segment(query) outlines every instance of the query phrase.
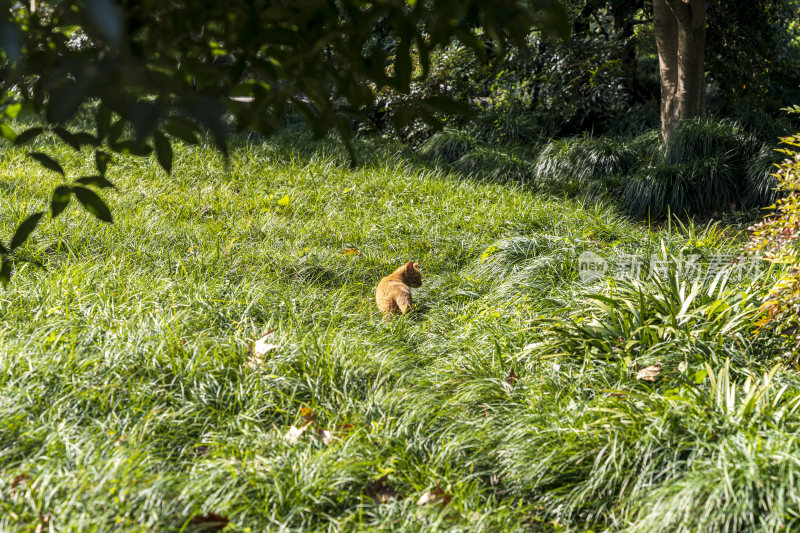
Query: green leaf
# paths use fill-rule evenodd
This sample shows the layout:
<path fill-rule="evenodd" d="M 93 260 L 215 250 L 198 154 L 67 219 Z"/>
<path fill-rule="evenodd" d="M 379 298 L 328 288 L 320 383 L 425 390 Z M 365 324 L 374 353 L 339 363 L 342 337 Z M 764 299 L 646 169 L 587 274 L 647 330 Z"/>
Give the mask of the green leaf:
<path fill-rule="evenodd" d="M 422 100 L 422 104 L 434 111 L 439 111 L 448 114 L 467 116 L 473 115 L 474 113 L 470 106 L 466 103 L 457 101 L 451 98 L 443 96 L 432 96 Z"/>
<path fill-rule="evenodd" d="M 39 152 L 31 152 L 27 156 L 37 161 L 46 168 L 64 175 L 66 174 L 60 164 L 55 160 L 49 156 L 43 153 Z"/>
<path fill-rule="evenodd" d="M 100 176 L 84 176 L 76 179 L 74 183 L 81 183 L 79 184 L 94 186 L 100 188 L 116 188 L 113 183 L 108 180 L 104 177 Z"/>
<path fill-rule="evenodd" d="M 19 102 L 17 103 L 11 104 L 5 107 L 4 114 L 10 118 L 16 118 L 21 112 L 23 107 L 23 103 Z"/>
<path fill-rule="evenodd" d="M 100 220 L 109 223 L 113 223 L 113 218 L 109 208 L 99 195 L 92 190 L 81 186 L 73 186 L 72 191 L 76 197 L 83 205 L 86 210 Z"/>
<path fill-rule="evenodd" d="M 100 142 L 93 136 L 86 132 L 78 132 L 72 133 L 62 127 L 55 127 L 53 130 L 61 139 L 77 151 L 79 151 L 82 145 L 96 145 Z"/>
<path fill-rule="evenodd" d="M 8 259 L 4 258 L 2 261 L 2 266 L 0 266 L 0 283 L 2 283 L 3 287 L 7 287 L 7 286 L 10 281 L 12 273 L 12 262 Z"/>
<path fill-rule="evenodd" d="M 53 191 L 51 201 L 51 212 L 52 218 L 56 218 L 68 205 L 71 199 L 72 189 L 71 187 L 64 185 L 59 186 Z"/>
<path fill-rule="evenodd" d="M 24 131 L 17 136 L 15 142 L 16 145 L 20 145 L 24 144 L 38 136 L 43 132 L 43 127 L 34 127 Z"/>
<path fill-rule="evenodd" d="M 569 14 L 566 8 L 561 2 L 555 1 L 549 1 L 544 9 L 544 16 L 539 25 L 545 34 L 554 35 L 558 36 L 564 41 L 568 41 L 572 33 L 572 26 L 570 20 Z"/>
<path fill-rule="evenodd" d="M 162 133 L 157 131 L 154 136 L 154 144 L 157 157 L 159 163 L 168 175 L 171 173 L 173 158 L 173 151 L 169 139 Z"/>
<path fill-rule="evenodd" d="M 115 151 L 124 155 L 147 156 L 152 152 L 152 148 L 148 145 L 144 143 L 140 143 L 133 141 L 124 141 L 122 142 L 114 143 L 110 145 L 110 148 Z"/>
<path fill-rule="evenodd" d="M 105 139 L 109 133 L 111 125 L 111 110 L 105 105 L 101 104 L 98 107 L 95 119 L 97 131 L 97 137 L 101 140 Z"/>
<path fill-rule="evenodd" d="M 7 117 L 12 118 L 21 118 L 28 117 L 35 114 L 32 102 L 18 102 L 7 105 L 4 109 L 3 112 Z"/>
<path fill-rule="evenodd" d="M 0 136 L 8 140 L 13 143 L 17 140 L 17 135 L 11 127 L 6 124 L 0 124 Z"/>
<path fill-rule="evenodd" d="M 105 152 L 100 150 L 95 150 L 95 160 L 98 171 L 101 176 L 105 176 L 106 171 L 108 163 L 113 161 L 111 156 Z"/>
<path fill-rule="evenodd" d="M 702 369 L 697 371 L 694 375 L 694 380 L 695 384 L 700 384 L 704 381 L 708 374 L 707 370 Z"/>
<path fill-rule="evenodd" d="M 398 129 L 402 129 L 411 124 L 418 116 L 418 110 L 407 104 L 401 104 L 393 107 L 392 111 L 391 119 L 394 125 Z"/>
<path fill-rule="evenodd" d="M 411 77 L 412 66 L 410 50 L 410 39 L 403 39 L 396 50 L 394 63 L 395 77 L 395 88 L 402 93 L 408 93 Z"/>
<path fill-rule="evenodd" d="M 27 240 L 30 234 L 35 228 L 44 214 L 44 212 L 37 212 L 26 218 L 17 228 L 10 242 L 9 249 L 13 251 Z"/>
<path fill-rule="evenodd" d="M 185 123 L 176 119 L 169 119 L 164 123 L 163 128 L 167 133 L 184 141 L 185 142 L 193 145 L 198 143 L 197 137 L 193 129 Z"/>

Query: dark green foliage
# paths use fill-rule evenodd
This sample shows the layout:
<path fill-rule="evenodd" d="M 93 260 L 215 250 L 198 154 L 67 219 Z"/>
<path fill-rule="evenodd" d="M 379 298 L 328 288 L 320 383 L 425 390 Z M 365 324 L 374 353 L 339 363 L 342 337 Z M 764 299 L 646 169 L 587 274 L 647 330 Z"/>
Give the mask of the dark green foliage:
<path fill-rule="evenodd" d="M 476 137 L 487 143 L 500 144 L 531 145 L 542 140 L 546 131 L 531 110 L 515 106 L 504 106 L 498 109 L 487 111 L 483 113 L 469 124 L 469 129 L 474 132 Z"/>
<path fill-rule="evenodd" d="M 695 119 L 687 121 L 670 134 L 669 140 L 665 152 L 665 161 L 669 164 L 680 164 L 728 153 L 733 157 L 748 159 L 759 149 L 758 141 L 738 124 L 727 119 L 719 120 L 712 118 L 704 119 Z"/>
<path fill-rule="evenodd" d="M 475 142 L 471 135 L 464 131 L 446 128 L 436 133 L 427 140 L 421 149 L 422 154 L 434 160 L 441 160 L 451 163 L 462 157 L 468 152 L 475 148 Z"/>
<path fill-rule="evenodd" d="M 737 180 L 730 157 L 724 154 L 720 156 L 697 159 L 689 163 L 671 164 L 661 161 L 637 169 L 625 187 L 624 198 L 627 207 L 636 217 L 664 218 L 669 212 L 678 216 L 708 214 L 716 210 L 723 211 L 734 207 L 740 197 L 741 185 Z"/>
<path fill-rule="evenodd" d="M 736 123 L 728 120 L 717 121 L 710 118 L 688 121 L 672 133 L 662 157 L 646 143 L 641 143 L 643 165 L 634 172 L 624 191 L 625 204 L 635 216 L 659 219 L 670 213 L 680 216 L 693 215 L 705 215 L 769 205 L 775 196 L 770 191 L 771 179 L 769 175 L 770 149 Z"/>
<path fill-rule="evenodd" d="M 752 126 L 758 126 L 764 119 L 764 115 L 775 114 L 779 108 L 795 103 L 800 97 L 800 28 L 797 24 L 800 6 L 796 0 L 768 0 L 756 2 L 730 2 L 716 0 L 708 2 L 705 63 L 709 76 L 710 103 L 716 113 L 737 114 L 753 111 L 756 116 Z M 781 133 L 775 133 L 771 137 L 776 137 Z"/>

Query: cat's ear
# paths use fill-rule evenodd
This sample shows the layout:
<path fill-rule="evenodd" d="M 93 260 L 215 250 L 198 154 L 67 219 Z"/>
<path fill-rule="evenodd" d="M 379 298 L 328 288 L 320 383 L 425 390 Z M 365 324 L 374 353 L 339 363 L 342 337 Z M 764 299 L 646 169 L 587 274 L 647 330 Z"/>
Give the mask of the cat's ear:
<path fill-rule="evenodd" d="M 420 266 L 418 262 L 414 262 L 416 263 L 413 263 L 413 267 L 418 271 Z"/>
<path fill-rule="evenodd" d="M 413 262 L 414 261 L 409 261 L 405 266 L 406 269 L 409 270 L 413 270 L 414 265 Z"/>

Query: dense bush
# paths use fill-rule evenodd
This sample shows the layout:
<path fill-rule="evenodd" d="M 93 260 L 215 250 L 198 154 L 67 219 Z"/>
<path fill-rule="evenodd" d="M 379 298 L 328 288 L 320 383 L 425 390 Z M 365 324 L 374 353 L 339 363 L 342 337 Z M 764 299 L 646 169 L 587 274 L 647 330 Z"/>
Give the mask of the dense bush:
<path fill-rule="evenodd" d="M 784 336 L 787 341 L 795 350 L 800 344 L 800 318 L 800 241 L 798 237 L 800 233 L 800 150 L 800 134 L 782 138 L 782 142 L 785 147 L 780 150 L 785 157 L 773 176 L 777 179 L 777 190 L 786 195 L 775 203 L 776 211 L 752 228 L 753 232 L 750 248 L 753 252 L 765 254 L 765 258 L 773 262 L 788 265 L 785 274 L 773 288 L 770 299 L 765 304 L 767 314 L 761 324 L 775 329 L 778 334 Z M 794 108 L 794 112 L 800 112 L 800 108 Z"/>

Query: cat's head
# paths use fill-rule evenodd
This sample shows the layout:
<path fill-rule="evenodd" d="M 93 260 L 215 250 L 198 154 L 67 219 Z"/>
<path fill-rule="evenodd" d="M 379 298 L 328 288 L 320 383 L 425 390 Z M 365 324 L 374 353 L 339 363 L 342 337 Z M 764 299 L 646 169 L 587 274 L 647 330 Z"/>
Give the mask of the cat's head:
<path fill-rule="evenodd" d="M 420 287 L 422 283 L 421 273 L 419 269 L 419 263 L 415 263 L 410 261 L 404 266 L 403 277 L 405 282 L 408 286 L 413 287 Z"/>

